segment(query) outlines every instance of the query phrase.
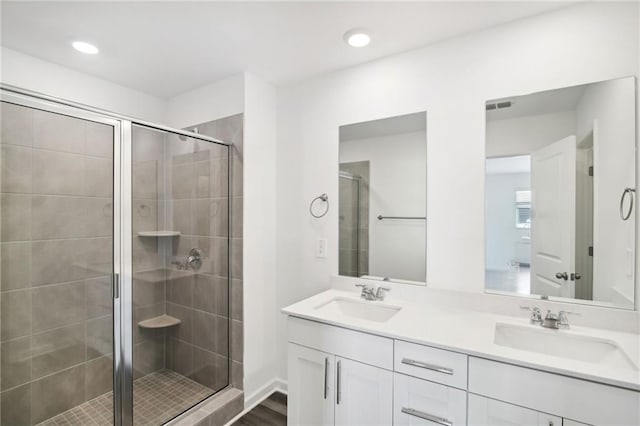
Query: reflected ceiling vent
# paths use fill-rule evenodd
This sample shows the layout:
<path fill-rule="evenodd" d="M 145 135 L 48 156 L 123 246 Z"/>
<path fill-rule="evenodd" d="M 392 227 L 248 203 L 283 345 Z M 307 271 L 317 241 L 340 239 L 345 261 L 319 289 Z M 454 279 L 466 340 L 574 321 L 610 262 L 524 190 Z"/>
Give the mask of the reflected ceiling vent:
<path fill-rule="evenodd" d="M 501 102 L 491 103 L 486 105 L 486 110 L 495 110 L 500 109 L 509 108 L 513 105 L 513 101 L 499 101 Z"/>

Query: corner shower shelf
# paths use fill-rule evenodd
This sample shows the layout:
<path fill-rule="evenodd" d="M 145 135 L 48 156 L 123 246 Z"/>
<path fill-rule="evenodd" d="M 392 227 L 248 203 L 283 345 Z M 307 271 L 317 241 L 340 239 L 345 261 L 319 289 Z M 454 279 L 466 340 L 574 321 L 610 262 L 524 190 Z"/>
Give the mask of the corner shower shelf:
<path fill-rule="evenodd" d="M 180 324 L 181 320 L 168 315 L 162 315 L 160 316 L 144 320 L 138 323 L 141 328 L 154 329 L 165 328 L 174 326 Z"/>
<path fill-rule="evenodd" d="M 143 237 L 176 237 L 181 235 L 182 234 L 178 231 L 159 230 L 161 231 L 144 231 L 138 232 L 138 236 Z"/>

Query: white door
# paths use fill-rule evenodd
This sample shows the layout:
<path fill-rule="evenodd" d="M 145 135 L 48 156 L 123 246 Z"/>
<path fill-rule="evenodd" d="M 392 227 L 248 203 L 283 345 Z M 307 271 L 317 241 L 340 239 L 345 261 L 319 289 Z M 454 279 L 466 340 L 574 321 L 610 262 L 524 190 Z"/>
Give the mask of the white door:
<path fill-rule="evenodd" d="M 396 373 L 394 373 L 394 418 L 393 425 L 398 426 L 431 426 L 438 423 L 445 424 L 462 425 L 466 424 L 466 415 L 467 393 L 462 390 Z"/>
<path fill-rule="evenodd" d="M 473 394 L 469 394 L 468 403 L 468 426 L 562 426 L 562 418 L 535 411 L 530 409 L 506 403 L 477 395 Z"/>
<path fill-rule="evenodd" d="M 342 358 L 336 356 L 336 391 L 335 424 L 347 426 L 388 426 L 392 424 L 393 404 L 393 372 Z"/>
<path fill-rule="evenodd" d="M 294 344 L 288 343 L 288 364 L 289 392 L 287 413 L 289 425 L 302 426 L 309 426 L 316 425 L 321 426 L 334 424 L 334 404 L 335 400 L 334 381 L 334 368 L 335 356 Z"/>
<path fill-rule="evenodd" d="M 576 136 L 570 136 L 532 153 L 531 158 L 532 222 L 531 228 L 532 244 L 531 289 L 533 294 L 574 298 L 575 284 L 570 278 L 571 273 L 575 272 L 574 266 L 575 248 L 575 202 L 576 180 Z M 567 274 L 568 280 L 555 277 L 558 273 Z"/>

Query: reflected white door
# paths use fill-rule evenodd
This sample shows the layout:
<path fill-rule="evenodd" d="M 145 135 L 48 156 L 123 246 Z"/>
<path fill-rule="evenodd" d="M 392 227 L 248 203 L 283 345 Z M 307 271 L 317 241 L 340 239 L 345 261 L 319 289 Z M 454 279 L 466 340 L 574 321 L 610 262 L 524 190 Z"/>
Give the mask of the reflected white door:
<path fill-rule="evenodd" d="M 576 136 L 570 136 L 532 153 L 531 160 L 532 216 L 531 236 L 532 242 L 531 287 L 533 294 L 574 298 L 575 292 L 575 283 L 570 279 L 557 278 L 556 273 L 566 273 L 569 277 L 574 270 L 575 256 L 575 199 L 576 177 Z"/>

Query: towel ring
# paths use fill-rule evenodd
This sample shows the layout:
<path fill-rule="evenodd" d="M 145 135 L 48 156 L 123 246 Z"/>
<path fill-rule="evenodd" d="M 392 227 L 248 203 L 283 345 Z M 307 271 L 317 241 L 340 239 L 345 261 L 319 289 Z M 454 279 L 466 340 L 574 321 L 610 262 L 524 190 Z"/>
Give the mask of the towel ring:
<path fill-rule="evenodd" d="M 328 196 L 325 192 L 317 197 L 314 198 L 311 202 L 309 207 L 309 211 L 311 215 L 315 218 L 320 218 L 324 216 L 328 213 L 329 209 L 329 205 Z M 318 200 L 322 201 L 326 203 L 326 207 L 324 211 L 320 214 L 315 214 L 313 210 L 314 205 Z"/>
<path fill-rule="evenodd" d="M 625 221 L 629 219 L 632 213 L 633 208 L 634 204 L 634 197 L 635 189 L 631 188 L 625 188 L 622 194 L 620 201 L 620 216 L 623 221 Z M 630 202 L 628 210 L 625 215 L 624 208 L 624 204 L 627 193 L 630 198 Z"/>

